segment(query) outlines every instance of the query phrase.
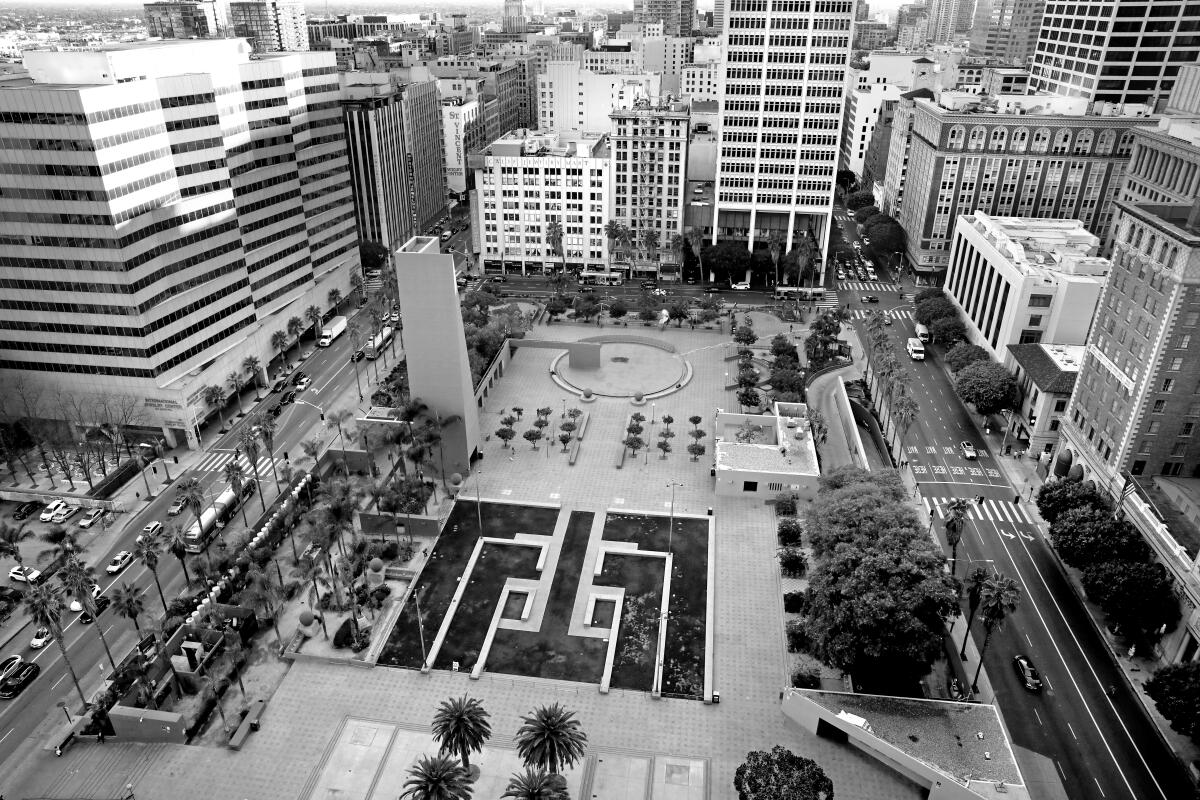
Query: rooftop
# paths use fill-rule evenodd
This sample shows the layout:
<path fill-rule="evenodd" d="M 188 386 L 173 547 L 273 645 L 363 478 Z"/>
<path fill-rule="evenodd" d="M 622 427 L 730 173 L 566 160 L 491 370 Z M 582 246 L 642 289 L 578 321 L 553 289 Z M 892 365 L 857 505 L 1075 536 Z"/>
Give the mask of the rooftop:
<path fill-rule="evenodd" d="M 608 134 L 573 131 L 541 131 L 519 128 L 507 132 L 482 150 L 480 156 L 493 156 L 534 158 L 543 157 L 576 158 L 609 158 Z"/>
<path fill-rule="evenodd" d="M 1007 217 L 994 217 L 978 211 L 971 215 L 960 215 L 961 222 L 975 229 L 1015 267 L 1028 275 L 1042 274 L 1047 278 L 1054 278 L 1103 280 L 1111 269 L 1111 261 L 1095 255 L 1099 248 L 1100 240 L 1077 219 L 1046 219 Z M 1056 273 L 1052 277 L 1044 273 Z"/>
<path fill-rule="evenodd" d="M 864 719 L 874 735 L 907 753 L 912 757 L 961 781 L 1003 781 L 1012 785 L 1023 782 L 996 708 L 992 705 L 829 692 L 808 691 L 803 694 L 820 705 L 834 712 L 846 711 Z"/>
<path fill-rule="evenodd" d="M 801 403 L 775 403 L 776 414 L 738 414 L 719 412 L 716 424 L 716 469 L 723 470 L 814 476 L 820 472 L 808 419 L 807 405 Z"/>
<path fill-rule="evenodd" d="M 1200 246 L 1200 214 L 1196 214 L 1198 205 L 1135 203 L 1119 201 L 1122 208 L 1131 209 L 1141 216 L 1155 219 L 1165 227 L 1171 228 L 1169 234 L 1193 247 Z M 1196 201 L 1200 205 L 1200 197 Z"/>
<path fill-rule="evenodd" d="M 1069 395 L 1072 391 L 1086 347 L 1082 345 L 1065 345 L 1042 343 L 1034 344 L 1009 344 L 1008 349 L 1017 363 L 1027 373 L 1034 384 L 1042 393 Z"/>
<path fill-rule="evenodd" d="M 1088 99 L 1080 97 L 1068 97 L 1044 93 L 1014 94 L 979 94 L 963 91 L 944 90 L 937 94 L 936 100 L 925 101 L 927 109 L 936 115 L 958 114 L 1008 116 L 1041 116 L 1075 118 L 1092 118 L 1101 117 L 1134 121 L 1140 120 L 1146 125 L 1154 121 L 1131 110 L 1126 113 L 1121 113 L 1124 107 L 1112 106 L 1103 106 L 1100 113 L 1090 113 Z"/>

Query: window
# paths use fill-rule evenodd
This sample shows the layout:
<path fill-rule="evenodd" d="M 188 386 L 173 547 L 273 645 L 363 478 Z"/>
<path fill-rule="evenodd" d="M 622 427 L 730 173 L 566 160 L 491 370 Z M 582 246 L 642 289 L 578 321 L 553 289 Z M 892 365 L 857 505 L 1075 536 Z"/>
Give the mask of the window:
<path fill-rule="evenodd" d="M 1056 419 L 1050 422 L 1049 426 L 1049 430 L 1053 432 L 1058 431 L 1060 427 L 1060 421 Z"/>
<path fill-rule="evenodd" d="M 1146 463 L 1144 460 L 1139 460 L 1134 462 L 1131 468 L 1131 474 L 1136 475 L 1143 475 Z"/>
<path fill-rule="evenodd" d="M 1189 422 L 1185 422 L 1181 427 L 1180 432 L 1180 436 L 1191 436 L 1193 433 L 1195 423 Z"/>
<path fill-rule="evenodd" d="M 1156 435 L 1159 431 L 1161 423 L 1156 420 L 1150 422 L 1147 429 L 1147 434 L 1152 435 Z"/>
<path fill-rule="evenodd" d="M 1183 360 L 1184 359 L 1176 357 L 1178 358 L 1172 358 L 1170 364 L 1168 368 L 1171 371 L 1178 371 L 1182 368 Z"/>
<path fill-rule="evenodd" d="M 1142 440 L 1139 445 L 1137 452 L 1139 454 L 1149 454 L 1151 451 L 1151 442 L 1148 440 Z"/>
<path fill-rule="evenodd" d="M 1035 329 L 1024 329 L 1019 336 L 1019 343 L 1024 344 L 1037 343 L 1041 341 L 1043 332 Z"/>
<path fill-rule="evenodd" d="M 1153 406 L 1153 413 L 1160 414 L 1164 412 L 1165 408 L 1166 401 L 1161 399 L 1154 401 Z"/>
<path fill-rule="evenodd" d="M 1164 392 L 1171 392 L 1176 379 L 1173 378 L 1165 378 L 1163 381 L 1161 391 Z"/>
<path fill-rule="evenodd" d="M 743 481 L 743 492 L 757 492 L 757 481 Z"/>
<path fill-rule="evenodd" d="M 1165 476 L 1176 476 L 1180 474 L 1182 470 L 1183 464 L 1178 462 L 1170 463 L 1164 464 L 1161 474 Z"/>
<path fill-rule="evenodd" d="M 1060 399 L 1055 402 L 1054 410 L 1056 413 L 1060 413 L 1064 412 L 1067 406 L 1068 400 L 1066 399 Z"/>
<path fill-rule="evenodd" d="M 1052 300 L 1052 295 L 1036 294 L 1030 296 L 1029 303 L 1029 307 L 1034 308 L 1046 308 L 1050 307 Z"/>
<path fill-rule="evenodd" d="M 1031 326 L 1040 326 L 1042 323 L 1042 315 L 1031 315 L 1028 324 Z"/>

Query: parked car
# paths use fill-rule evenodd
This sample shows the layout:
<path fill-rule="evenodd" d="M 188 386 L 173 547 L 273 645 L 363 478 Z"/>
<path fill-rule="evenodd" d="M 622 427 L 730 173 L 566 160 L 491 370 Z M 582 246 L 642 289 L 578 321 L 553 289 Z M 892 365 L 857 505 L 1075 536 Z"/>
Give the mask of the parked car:
<path fill-rule="evenodd" d="M 971 442 L 966 441 L 962 441 L 959 446 L 963 457 L 968 460 L 973 460 L 977 459 L 978 455 L 976 448 Z"/>
<path fill-rule="evenodd" d="M 876 304 L 880 302 L 878 296 L 870 295 L 865 295 L 861 297 L 861 302 L 865 304 Z"/>
<path fill-rule="evenodd" d="M 41 669 L 38 664 L 31 662 L 25 662 L 0 684 L 0 698 L 9 699 L 16 697 L 40 674 Z"/>
<path fill-rule="evenodd" d="M 0 661 L 0 685 L 11 676 L 24 662 L 20 655 L 12 655 Z"/>
<path fill-rule="evenodd" d="M 58 511 L 66 506 L 66 501 L 59 499 L 53 501 L 45 506 L 39 517 L 40 521 L 45 522 L 51 522 L 54 516 Z"/>
<path fill-rule="evenodd" d="M 297 394 L 296 390 L 291 390 L 284 394 L 281 400 L 281 406 L 288 404 L 293 403 L 296 398 Z"/>
<path fill-rule="evenodd" d="M 709 284 L 704 287 L 703 292 L 708 294 L 723 293 L 723 287 L 717 284 Z"/>
<path fill-rule="evenodd" d="M 78 523 L 80 528 L 89 528 L 104 517 L 107 512 L 101 508 L 93 508 L 84 514 Z"/>
<path fill-rule="evenodd" d="M 643 280 L 640 284 L 640 288 L 645 289 L 656 289 L 658 284 L 656 280 Z"/>
<path fill-rule="evenodd" d="M 844 270 L 839 268 L 836 273 L 837 280 L 846 280 L 846 274 Z"/>
<path fill-rule="evenodd" d="M 41 571 L 33 568 L 23 568 L 19 565 L 11 568 L 9 572 L 9 580 L 16 582 L 23 582 L 37 583 L 42 575 Z"/>
<path fill-rule="evenodd" d="M 271 388 L 271 393 L 277 393 L 283 390 L 288 384 L 287 378 L 280 378 L 274 382 Z"/>
<path fill-rule="evenodd" d="M 305 380 L 309 377 L 306 373 L 302 371 L 298 371 L 292 378 L 291 383 L 294 386 L 298 386 L 301 382 Z"/>
<path fill-rule="evenodd" d="M 507 282 L 507 276 L 501 274 L 490 276 L 490 281 L 494 283 L 503 283 Z"/>
<path fill-rule="evenodd" d="M 83 610 L 83 603 L 77 598 L 73 598 L 68 606 L 71 612 L 78 613 Z M 100 597 L 102 589 L 98 584 L 93 584 L 91 591 L 91 594 L 93 601 Z"/>
<path fill-rule="evenodd" d="M 747 291 L 751 288 L 749 282 L 740 282 L 731 284 L 731 289 L 737 291 Z"/>
<path fill-rule="evenodd" d="M 159 535 L 163 529 L 163 524 L 159 521 L 153 521 L 144 526 L 141 536 L 139 536 L 137 541 L 140 542 L 144 539 L 148 539 Z"/>
<path fill-rule="evenodd" d="M 1019 654 L 1013 657 L 1013 666 L 1019 680 L 1024 688 L 1032 692 L 1040 692 L 1042 688 L 1042 683 L 1039 673 L 1028 656 Z"/>
<path fill-rule="evenodd" d="M 354 351 L 350 357 L 350 361 L 353 363 L 360 361 L 366 356 L 362 348 Z"/>
<path fill-rule="evenodd" d="M 51 638 L 49 629 L 42 627 L 38 627 L 35 631 L 35 633 L 30 642 L 30 647 L 34 649 L 41 649 L 49 642 Z"/>
<path fill-rule="evenodd" d="M 304 391 L 311 385 L 312 381 L 307 375 L 302 380 L 295 384 L 296 390 L 301 392 Z"/>
<path fill-rule="evenodd" d="M 42 503 L 35 501 L 30 501 L 18 505 L 13 514 L 14 520 L 24 520 L 42 508 Z"/>
<path fill-rule="evenodd" d="M 168 516 L 171 517 L 177 516 L 183 512 L 187 507 L 187 500 L 182 497 L 176 497 L 168 509 Z"/>
<path fill-rule="evenodd" d="M 121 551 L 110 560 L 105 570 L 109 574 L 117 574 L 121 572 L 131 564 L 135 556 L 129 551 Z"/>
<path fill-rule="evenodd" d="M 265 413 L 269 414 L 273 418 L 277 418 L 281 414 L 283 410 L 283 404 L 281 403 L 273 406 Z"/>
<path fill-rule="evenodd" d="M 95 606 L 96 617 L 109 607 L 111 600 L 106 596 L 102 595 L 96 598 Z M 95 617 L 86 611 L 79 616 L 79 622 L 84 625 L 88 625 L 95 621 Z"/>
<path fill-rule="evenodd" d="M 61 523 L 65 522 L 80 511 L 80 507 L 72 505 L 65 505 L 55 512 L 51 519 L 52 523 Z"/>

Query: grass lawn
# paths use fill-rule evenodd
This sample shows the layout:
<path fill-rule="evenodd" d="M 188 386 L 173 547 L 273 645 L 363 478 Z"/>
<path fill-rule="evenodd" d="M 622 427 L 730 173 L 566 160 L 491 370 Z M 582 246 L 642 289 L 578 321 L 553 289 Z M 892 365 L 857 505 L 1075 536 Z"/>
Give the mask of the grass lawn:
<path fill-rule="evenodd" d="M 698 698 L 702 697 L 705 656 L 707 594 L 708 520 L 675 518 L 672 536 L 670 517 L 610 513 L 606 520 L 603 537 L 610 540 L 635 542 L 643 549 L 665 551 L 670 546 L 674 559 L 662 685 L 663 693 Z M 605 573 L 600 582 L 610 585 L 626 585 L 627 607 L 623 615 L 633 624 L 628 631 L 624 618 L 618 636 L 618 661 L 630 662 L 630 673 L 637 672 L 632 665 L 640 665 L 642 656 L 648 658 L 651 682 L 658 628 L 644 636 L 638 625 L 648 623 L 649 611 L 629 606 L 628 600 L 642 593 L 647 580 L 652 577 L 657 582 L 647 603 L 656 624 L 661 594 L 662 560 L 636 556 L 616 557 L 610 555 L 606 560 Z M 610 560 L 646 562 L 636 570 L 630 565 L 620 566 L 626 578 L 635 584 L 622 584 L 620 578 L 608 578 Z M 617 683 L 617 671 L 614 667 L 613 686 L 649 690 L 650 686 L 629 686 Z M 641 656 L 633 656 L 640 648 Z"/>
<path fill-rule="evenodd" d="M 568 630 L 594 515 L 590 512 L 571 512 L 546 606 L 541 629 L 537 632 L 510 630 L 497 630 L 486 666 L 487 671 L 529 676 L 600 683 L 607 646 L 601 638 L 568 636 Z"/>
<path fill-rule="evenodd" d="M 420 599 L 426 647 L 430 646 L 441 624 L 457 586 L 457 580 L 461 575 L 480 535 L 475 501 L 458 499 L 436 543 L 415 587 L 415 593 Z M 518 531 L 550 535 L 558 515 L 557 509 L 484 502 L 480 509 L 484 532 L 488 537 L 512 539 Z M 414 668 L 420 668 L 423 660 L 420 629 L 417 622 L 416 603 L 409 601 L 403 609 L 379 658 L 378 664 Z"/>

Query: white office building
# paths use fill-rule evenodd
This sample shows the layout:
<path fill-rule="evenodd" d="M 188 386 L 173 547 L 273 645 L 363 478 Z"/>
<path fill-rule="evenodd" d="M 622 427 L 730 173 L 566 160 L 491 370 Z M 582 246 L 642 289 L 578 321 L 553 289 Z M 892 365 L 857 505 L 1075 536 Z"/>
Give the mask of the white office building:
<path fill-rule="evenodd" d="M 541 132 L 519 129 L 509 132 L 478 153 L 469 155 L 469 164 L 475 173 L 472 214 L 475 243 L 486 270 L 505 273 L 540 274 L 558 269 L 579 270 L 603 270 L 607 267 L 608 247 L 604 231 L 609 193 L 609 142 L 606 134 L 569 132 Z M 549 235 L 551 222 L 557 222 L 562 231 L 562 244 L 556 248 Z"/>
<path fill-rule="evenodd" d="M 98 415 L 75 424 L 98 425 L 116 397 L 136 399 L 135 424 L 176 444 L 198 445 L 197 426 L 219 411 L 203 400 L 206 386 L 225 386 L 228 373 L 245 374 L 242 363 L 249 355 L 261 360 L 264 380 L 279 352 L 271 339 L 310 306 L 329 310 L 331 289 L 349 296 L 351 271 L 359 269 L 358 246 L 335 59 L 332 53 L 291 53 L 255 57 L 240 38 L 159 42 L 91 52 L 27 52 L 28 74 L 0 79 L 0 308 L 0 384 L 42 393 L 46 418 L 67 419 L 56 403 L 72 399 Z"/>
<path fill-rule="evenodd" d="M 854 89 L 848 94 L 842 135 L 840 168 L 849 170 L 862 178 L 866 151 L 885 104 L 897 102 L 904 88 L 893 83 L 875 83 Z"/>
<path fill-rule="evenodd" d="M 1008 345 L 1046 342 L 1062 345 L 1084 345 L 1112 262 L 1097 255 L 1101 240 L 1077 220 L 994 217 L 978 212 L 958 216 L 944 289 L 948 298 L 960 309 L 971 342 L 989 351 L 996 361 L 1012 366 Z"/>
<path fill-rule="evenodd" d="M 651 73 L 598 72 L 584 69 L 576 61 L 553 61 L 548 64 L 546 73 L 538 77 L 538 119 L 541 130 L 572 130 L 603 133 L 611 130 L 609 115 L 615 109 L 631 107 L 635 101 L 661 95 L 661 75 Z"/>

